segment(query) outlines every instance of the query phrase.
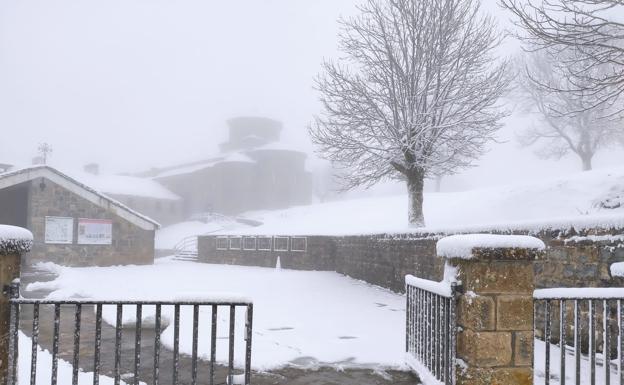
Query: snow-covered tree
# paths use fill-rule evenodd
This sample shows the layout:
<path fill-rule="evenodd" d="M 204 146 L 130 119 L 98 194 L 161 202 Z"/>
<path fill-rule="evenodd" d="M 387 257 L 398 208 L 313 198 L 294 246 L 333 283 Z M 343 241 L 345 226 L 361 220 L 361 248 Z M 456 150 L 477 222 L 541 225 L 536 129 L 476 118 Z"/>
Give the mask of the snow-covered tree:
<path fill-rule="evenodd" d="M 501 41 L 501 35 L 490 17 L 481 15 L 479 0 L 368 0 L 359 10 L 359 16 L 340 20 L 342 28 L 338 45 L 345 56 L 339 60 L 323 62 L 323 73 L 316 79 L 324 110 L 316 119 L 309 131 L 321 154 L 339 167 L 348 168 L 344 181 L 346 187 L 370 186 L 384 179 L 398 178 L 406 181 L 409 194 L 409 221 L 412 226 L 424 226 L 423 205 L 424 178 L 448 174 L 469 166 L 484 152 L 485 146 L 500 126 L 500 120 L 508 113 L 498 104 L 509 83 L 508 63 L 494 58 L 494 51 Z"/>
<path fill-rule="evenodd" d="M 542 144 L 536 152 L 540 157 L 558 159 L 571 152 L 580 158 L 583 170 L 591 170 L 593 157 L 601 149 L 618 144 L 618 141 L 624 140 L 624 131 L 621 120 L 617 112 L 619 106 L 611 100 L 595 105 L 595 98 L 573 91 L 578 83 L 572 84 L 567 74 L 569 70 L 580 67 L 586 68 L 582 61 L 577 61 L 578 56 L 583 54 L 574 48 L 555 52 L 539 51 L 527 54 L 526 64 L 519 78 L 521 88 L 524 92 L 526 104 L 529 110 L 539 115 L 539 122 L 522 133 L 519 138 L 522 144 L 527 145 Z M 589 67 L 589 76 L 598 77 L 605 72 L 604 66 Z M 564 69 L 558 64 L 562 61 L 570 63 L 571 67 Z M 601 97 L 601 93 L 592 95 Z"/>
<path fill-rule="evenodd" d="M 624 24 L 618 16 L 624 13 L 624 1 L 620 0 L 500 0 L 501 5 L 511 11 L 519 28 L 517 36 L 527 44 L 527 50 L 547 49 L 553 52 L 576 48 L 579 54 L 559 60 L 559 67 L 568 79 L 569 84 L 573 86 L 570 91 L 575 92 L 591 101 L 591 106 L 607 102 L 611 102 L 624 92 Z M 602 67 L 602 71 L 594 71 L 593 67 Z"/>

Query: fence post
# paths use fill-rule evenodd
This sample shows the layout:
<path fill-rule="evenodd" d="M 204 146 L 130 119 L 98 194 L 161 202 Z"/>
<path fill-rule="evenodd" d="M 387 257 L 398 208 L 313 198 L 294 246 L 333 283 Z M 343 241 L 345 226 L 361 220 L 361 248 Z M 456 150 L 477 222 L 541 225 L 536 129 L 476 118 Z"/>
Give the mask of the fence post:
<path fill-rule="evenodd" d="M 457 356 L 458 360 L 457 385 L 533 385 L 532 357 L 533 353 L 533 317 L 534 261 L 541 257 L 541 251 L 521 248 L 472 248 L 471 258 L 461 257 L 447 258 L 447 263 L 457 269 L 457 279 L 462 282 L 463 290 L 458 299 L 458 320 Z"/>
<path fill-rule="evenodd" d="M 15 287 L 14 281 L 20 277 L 21 254 L 30 251 L 32 244 L 32 234 L 26 230 L 9 226 L 0 225 L 0 335 L 0 384 L 5 384 L 9 374 L 9 352 L 10 332 L 11 328 L 9 299 Z"/>

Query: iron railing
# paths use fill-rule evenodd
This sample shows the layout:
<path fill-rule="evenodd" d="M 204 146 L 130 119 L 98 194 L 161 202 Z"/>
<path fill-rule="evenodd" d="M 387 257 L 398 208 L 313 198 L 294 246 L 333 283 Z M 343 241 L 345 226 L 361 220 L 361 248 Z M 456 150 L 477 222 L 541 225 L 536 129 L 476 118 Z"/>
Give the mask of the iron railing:
<path fill-rule="evenodd" d="M 456 355 L 457 325 L 456 304 L 458 289 L 457 283 L 437 282 L 421 279 L 408 275 L 406 279 L 406 298 L 407 302 L 406 311 L 406 350 L 408 363 L 424 382 L 426 379 L 433 379 L 444 384 L 451 385 L 456 384 Z"/>
<path fill-rule="evenodd" d="M 569 289 L 543 289 L 534 291 L 534 328 L 535 340 L 533 361 L 535 384 L 582 385 L 580 384 L 624 385 L 624 324 L 624 288 L 571 288 Z"/>
<path fill-rule="evenodd" d="M 190 380 L 184 383 L 214 385 L 217 369 L 227 373 L 226 384 L 240 383 L 251 384 L 251 363 L 253 304 L 250 300 L 233 296 L 221 299 L 219 297 L 197 300 L 153 301 L 120 301 L 116 300 L 104 301 L 85 299 L 59 300 L 48 300 L 19 298 L 19 287 L 15 287 L 10 301 L 11 311 L 11 323 L 9 355 L 9 372 L 6 385 L 13 385 L 17 384 L 18 350 L 18 334 L 21 329 L 31 333 L 32 342 L 29 384 L 35 385 L 37 377 L 37 355 L 39 349 L 42 313 L 51 311 L 52 325 L 51 349 L 52 361 L 50 385 L 58 385 L 59 344 L 61 317 L 61 309 L 66 316 L 68 309 L 73 326 L 73 349 L 71 353 L 72 385 L 78 385 L 78 375 L 83 365 L 87 365 L 93 369 L 93 385 L 99 384 L 103 358 L 113 365 L 112 375 L 115 385 L 119 385 L 122 380 L 122 359 L 123 315 L 124 306 L 135 307 L 136 320 L 133 331 L 134 335 L 129 354 L 133 355 L 133 362 L 124 359 L 124 366 L 131 366 L 132 380 L 123 379 L 128 384 L 139 385 L 140 382 L 148 382 L 141 378 L 141 369 L 146 370 L 141 351 L 145 339 L 142 335 L 143 329 L 143 310 L 148 306 L 154 307 L 153 332 L 153 355 L 148 369 L 151 375 L 151 384 L 160 385 L 161 369 L 161 334 L 164 329 L 162 307 L 173 307 L 173 340 L 171 372 L 171 383 L 175 385 L 180 383 L 180 310 L 185 307 L 192 311 L 192 346 L 190 372 Z M 210 308 L 210 355 L 204 378 L 198 378 L 199 361 L 198 346 L 200 340 L 199 327 L 200 310 Z M 241 308 L 245 310 L 244 342 L 245 346 L 243 374 L 236 374 L 234 362 L 236 310 Z M 229 312 L 227 368 L 217 365 L 217 337 L 217 331 L 219 309 Z M 103 357 L 102 345 L 103 325 L 103 309 L 106 305 L 115 307 L 114 344 L 113 357 Z M 81 350 L 83 326 L 93 327 L 82 323 L 87 307 L 92 307 L 95 314 L 93 343 L 89 345 L 89 350 L 93 349 L 92 361 L 86 363 Z M 27 309 L 28 317 L 23 316 Z"/>

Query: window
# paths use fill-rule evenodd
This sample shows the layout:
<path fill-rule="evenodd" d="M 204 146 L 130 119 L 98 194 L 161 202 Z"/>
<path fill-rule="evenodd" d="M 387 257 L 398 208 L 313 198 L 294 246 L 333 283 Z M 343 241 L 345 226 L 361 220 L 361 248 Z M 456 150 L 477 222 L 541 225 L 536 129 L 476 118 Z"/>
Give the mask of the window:
<path fill-rule="evenodd" d="M 242 243 L 241 241 L 241 237 L 230 237 L 229 240 L 229 249 L 232 250 L 240 250 L 241 248 Z"/>
<path fill-rule="evenodd" d="M 221 236 L 216 238 L 216 249 L 219 250 L 227 250 L 229 245 L 228 238 L 228 237 Z"/>
<path fill-rule="evenodd" d="M 244 250 L 256 250 L 256 238 L 254 237 L 243 237 L 243 246 Z"/>
<path fill-rule="evenodd" d="M 307 237 L 292 237 L 291 240 L 291 250 L 295 252 L 306 252 L 307 250 Z"/>
<path fill-rule="evenodd" d="M 289 238 L 284 236 L 278 236 L 274 237 L 274 250 L 277 251 L 288 251 L 289 242 Z"/>
<path fill-rule="evenodd" d="M 265 236 L 261 237 L 257 237 L 257 250 L 266 251 L 271 251 L 272 241 L 272 237 L 268 237 Z"/>

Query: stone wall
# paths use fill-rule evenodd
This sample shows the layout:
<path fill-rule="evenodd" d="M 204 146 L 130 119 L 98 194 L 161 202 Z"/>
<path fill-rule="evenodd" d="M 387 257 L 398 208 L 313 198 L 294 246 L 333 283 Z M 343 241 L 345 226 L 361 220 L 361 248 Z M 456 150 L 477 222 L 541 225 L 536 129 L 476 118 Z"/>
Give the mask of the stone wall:
<path fill-rule="evenodd" d="M 579 232 L 571 230 L 566 232 L 560 231 L 542 231 L 534 236 L 543 240 L 547 247 L 545 257 L 535 265 L 536 288 L 565 287 L 597 287 L 624 286 L 624 278 L 612 277 L 610 273 L 611 263 L 624 261 L 624 229 L 613 229 L 611 230 L 588 230 Z"/>
<path fill-rule="evenodd" d="M 323 236 L 309 237 L 308 251 L 302 254 L 239 250 L 216 250 L 215 236 L 200 236 L 199 245 L 200 262 L 272 267 L 280 254 L 283 267 L 304 270 L 330 270 L 399 292 L 404 292 L 404 278 L 407 273 L 422 278 L 437 281 L 442 279 L 444 261 L 436 256 L 435 245 L 441 234 L 409 234 L 401 235 Z M 565 231 L 514 231 L 513 234 L 527 234 L 541 238 L 548 247 L 543 259 L 535 265 L 535 284 L 537 288 L 560 287 L 585 287 L 624 286 L 624 278 L 611 277 L 609 268 L 613 262 L 624 261 L 624 228 L 611 230 Z"/>
<path fill-rule="evenodd" d="M 29 251 L 32 246 L 32 239 L 29 234 L 24 238 L 8 238 L 0 235 L 1 240 L 0 245 L 0 384 L 5 384 L 9 373 L 9 364 L 8 360 L 9 356 L 10 326 L 10 311 L 9 300 L 12 293 L 10 287 L 20 276 L 21 255 Z"/>
<path fill-rule="evenodd" d="M 458 370 L 458 385 L 529 385 L 533 383 L 533 312 L 534 264 L 543 256 L 542 252 L 524 249 L 476 249 L 472 251 L 473 258 L 469 259 L 456 258 L 448 261 L 458 272 L 457 279 L 462 282 L 463 288 L 459 297 L 457 310 L 458 320 L 457 357 L 466 364 Z"/>
<path fill-rule="evenodd" d="M 411 274 L 418 277 L 437 281 L 442 279 L 444 263 L 443 259 L 436 257 L 436 248 L 437 236 L 419 238 L 411 236 L 375 235 L 373 236 L 350 236 L 329 238 L 335 245 L 335 271 L 397 292 L 403 292 L 405 276 Z"/>
<path fill-rule="evenodd" d="M 272 250 L 268 251 L 262 250 L 218 250 L 216 244 L 217 240 L 217 236 L 199 236 L 198 243 L 199 261 L 208 263 L 266 267 L 275 267 L 279 256 L 281 267 L 289 269 L 303 270 L 336 271 L 335 256 L 335 244 L 331 237 L 317 236 L 307 237 L 307 247 L 305 252 L 297 251 L 278 251 Z"/>
<path fill-rule="evenodd" d="M 26 255 L 24 262 L 29 264 L 38 262 L 47 261 L 69 266 L 105 266 L 123 264 L 146 264 L 153 263 L 154 255 L 154 231 L 144 230 L 116 215 L 105 208 L 94 204 L 48 180 L 44 181 L 45 187 L 40 186 L 40 180 L 35 180 L 30 183 L 29 193 L 28 228 L 33 233 L 35 242 L 32 251 Z M 77 245 L 78 223 L 77 218 L 108 219 L 112 220 L 112 245 Z M 44 243 L 45 235 L 45 216 L 74 217 L 74 237 L 73 244 L 48 244 Z"/>

